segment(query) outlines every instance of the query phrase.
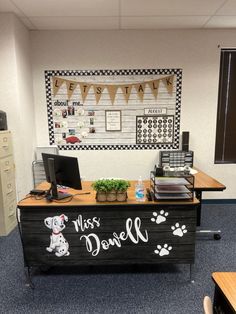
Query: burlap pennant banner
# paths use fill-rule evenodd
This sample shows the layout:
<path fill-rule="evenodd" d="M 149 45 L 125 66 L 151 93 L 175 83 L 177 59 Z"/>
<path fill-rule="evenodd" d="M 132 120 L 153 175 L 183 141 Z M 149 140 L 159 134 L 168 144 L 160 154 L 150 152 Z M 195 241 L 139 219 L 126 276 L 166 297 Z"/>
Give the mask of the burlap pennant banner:
<path fill-rule="evenodd" d="M 53 92 L 54 98 L 58 92 L 58 91 L 64 82 L 66 80 L 56 77 L 52 77 L 52 82 Z"/>
<path fill-rule="evenodd" d="M 68 99 L 69 101 L 74 91 L 78 84 L 77 82 L 73 81 L 66 80 L 66 84 L 67 90 Z"/>
<path fill-rule="evenodd" d="M 117 91 L 119 87 L 119 85 L 106 85 L 106 87 L 108 91 L 112 104 L 114 103 L 115 98 Z"/>
<path fill-rule="evenodd" d="M 155 99 L 157 98 L 159 85 L 160 80 L 151 80 L 153 81 L 148 81 L 147 83 L 149 86 L 151 90 L 153 95 L 155 98 Z"/>
<path fill-rule="evenodd" d="M 167 77 L 163 79 L 162 80 L 166 86 L 167 90 L 169 94 L 172 94 L 173 90 L 173 85 L 174 75 Z"/>
<path fill-rule="evenodd" d="M 139 83 L 134 85 L 140 100 L 141 101 L 143 101 L 145 89 L 146 84 L 145 82 L 143 83 Z"/>
<path fill-rule="evenodd" d="M 92 85 L 93 84 L 82 83 L 80 82 L 79 84 L 81 92 L 81 94 L 83 102 L 85 102 L 86 98 L 90 88 Z"/>
<path fill-rule="evenodd" d="M 96 103 L 97 105 L 100 99 L 104 89 L 105 89 L 106 86 L 104 85 L 97 85 L 95 84 L 91 86 L 93 86 L 93 87 L 96 100 Z"/>
<path fill-rule="evenodd" d="M 83 102 L 85 102 L 89 91 L 92 86 L 96 101 L 97 105 L 100 100 L 101 96 L 105 89 L 107 89 L 109 95 L 111 100 L 112 104 L 114 104 L 115 99 L 118 89 L 120 88 L 122 92 L 127 104 L 130 98 L 132 88 L 134 87 L 139 97 L 140 101 L 143 101 L 145 93 L 145 89 L 147 85 L 148 85 L 154 97 L 157 98 L 159 89 L 160 81 L 162 81 L 167 90 L 169 94 L 173 94 L 174 76 L 175 75 L 171 75 L 166 77 L 144 82 L 128 84 L 95 84 L 83 82 L 77 82 L 72 80 L 68 80 L 57 77 L 53 77 L 52 80 L 53 95 L 55 96 L 64 82 L 66 83 L 67 93 L 68 99 L 70 99 L 78 85 L 80 89 Z"/>
<path fill-rule="evenodd" d="M 120 87 L 122 91 L 126 101 L 126 103 L 128 103 L 130 96 L 133 85 L 134 84 L 129 84 L 125 85 L 120 85 Z"/>

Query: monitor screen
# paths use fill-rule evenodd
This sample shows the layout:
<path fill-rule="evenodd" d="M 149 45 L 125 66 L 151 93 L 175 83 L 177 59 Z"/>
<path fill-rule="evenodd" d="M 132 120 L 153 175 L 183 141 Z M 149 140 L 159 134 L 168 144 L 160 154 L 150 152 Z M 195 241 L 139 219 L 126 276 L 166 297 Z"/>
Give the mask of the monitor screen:
<path fill-rule="evenodd" d="M 82 189 L 80 174 L 79 169 L 78 161 L 76 157 L 72 157 L 52 154 L 42 153 L 43 162 L 47 181 L 52 184 L 52 190 L 54 184 L 54 190 L 56 185 L 60 185 L 80 190 Z M 54 194 L 53 198 L 57 197 Z"/>

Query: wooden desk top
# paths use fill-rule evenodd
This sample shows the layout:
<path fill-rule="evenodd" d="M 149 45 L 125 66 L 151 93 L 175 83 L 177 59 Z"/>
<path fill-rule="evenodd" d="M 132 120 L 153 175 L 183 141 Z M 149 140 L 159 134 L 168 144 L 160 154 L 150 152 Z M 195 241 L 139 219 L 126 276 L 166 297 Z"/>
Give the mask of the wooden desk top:
<path fill-rule="evenodd" d="M 214 272 L 212 275 L 212 277 L 215 283 L 220 289 L 228 300 L 231 305 L 236 312 L 236 272 Z"/>
<path fill-rule="evenodd" d="M 68 189 L 68 193 L 75 195 L 76 194 L 80 194 L 84 192 L 90 192 L 90 194 L 84 195 L 78 195 L 74 196 L 72 200 L 66 204 L 61 202 L 61 204 L 68 205 L 70 206 L 83 204 L 92 205 L 106 205 L 111 203 L 107 202 L 103 203 L 100 202 L 98 203 L 95 198 L 96 192 L 92 190 L 91 185 L 92 181 L 82 181 L 83 191 L 79 191 L 71 189 Z M 227 188 L 218 181 L 198 169 L 195 170 L 199 171 L 193 176 L 195 177 L 194 188 L 197 191 L 222 191 Z M 57 206 L 59 202 L 48 202 L 44 199 L 36 201 L 34 197 L 30 197 L 19 202 L 18 205 L 27 206 Z M 150 204 L 154 203 L 163 204 L 186 204 L 190 203 L 193 204 L 197 204 L 199 200 L 195 199 L 192 201 L 164 201 L 153 202 L 147 201 L 141 203 L 144 204 Z M 131 181 L 131 186 L 128 190 L 128 200 L 124 204 L 136 204 L 140 203 L 135 200 L 134 186 L 136 181 Z M 37 188 L 39 189 L 46 190 L 49 188 L 49 184 L 45 182 L 40 184 Z M 150 187 L 150 181 L 146 180 L 144 183 L 146 187 Z M 121 202 L 112 202 L 113 205 L 117 204 L 121 204 Z"/>
<path fill-rule="evenodd" d="M 137 202 L 135 198 L 135 185 L 136 181 L 130 181 L 131 186 L 128 190 L 128 198 L 126 202 L 97 202 L 95 197 L 96 193 L 91 187 L 92 181 L 82 181 L 82 186 L 83 190 L 82 191 L 71 189 L 67 189 L 66 192 L 75 195 L 72 200 L 66 203 L 66 199 L 60 201 L 56 201 L 49 202 L 44 199 L 36 200 L 35 197 L 29 197 L 22 200 L 18 203 L 18 206 L 58 206 L 59 204 L 65 206 L 93 205 L 118 205 L 125 204 L 129 205 L 134 204 L 174 204 L 179 205 L 183 204 L 184 205 L 190 204 L 192 205 L 200 203 L 195 197 L 193 201 L 186 200 L 172 201 L 160 201 L 156 202 L 152 201 Z M 43 182 L 37 187 L 38 189 L 47 190 L 50 186 L 47 182 Z M 145 187 L 148 188 L 150 187 L 150 181 L 144 181 Z M 86 192 L 90 192 L 90 194 L 82 195 L 78 195 Z"/>
<path fill-rule="evenodd" d="M 224 185 L 218 181 L 198 169 L 195 170 L 199 171 L 194 175 L 195 179 L 194 184 L 194 188 L 195 190 L 208 191 L 222 191 L 227 188 Z"/>

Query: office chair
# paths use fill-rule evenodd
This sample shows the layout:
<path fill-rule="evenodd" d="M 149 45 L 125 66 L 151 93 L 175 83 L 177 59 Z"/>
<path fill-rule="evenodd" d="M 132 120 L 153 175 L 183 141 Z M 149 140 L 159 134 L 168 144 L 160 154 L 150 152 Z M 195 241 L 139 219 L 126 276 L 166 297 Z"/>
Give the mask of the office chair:
<path fill-rule="evenodd" d="M 203 304 L 204 314 L 213 314 L 213 307 L 211 299 L 209 296 L 205 296 L 203 302 Z"/>
<path fill-rule="evenodd" d="M 32 164 L 32 169 L 33 179 L 34 189 L 40 183 L 44 181 L 46 181 L 45 171 L 44 170 L 43 161 L 33 161 Z"/>

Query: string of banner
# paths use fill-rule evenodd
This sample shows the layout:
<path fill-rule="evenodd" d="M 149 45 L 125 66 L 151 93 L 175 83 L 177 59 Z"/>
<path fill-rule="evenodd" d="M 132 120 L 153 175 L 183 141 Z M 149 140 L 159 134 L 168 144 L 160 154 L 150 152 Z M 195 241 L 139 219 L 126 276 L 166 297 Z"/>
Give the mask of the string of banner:
<path fill-rule="evenodd" d="M 135 83 L 123 84 L 96 84 L 84 82 L 79 82 L 65 79 L 57 77 L 52 77 L 53 91 L 54 98 L 61 87 L 63 83 L 66 83 L 67 95 L 69 101 L 74 92 L 77 86 L 79 86 L 83 102 L 85 101 L 89 91 L 92 87 L 95 95 L 96 103 L 97 105 L 104 90 L 107 89 L 112 103 L 113 104 L 116 96 L 117 90 L 121 89 L 122 92 L 127 103 L 128 103 L 130 96 L 132 88 L 134 87 L 139 97 L 140 101 L 143 101 L 145 90 L 146 85 L 149 86 L 154 97 L 157 98 L 158 92 L 159 84 L 162 80 L 169 94 L 172 94 L 173 90 L 173 85 L 174 75 L 166 77 L 148 81 Z"/>

